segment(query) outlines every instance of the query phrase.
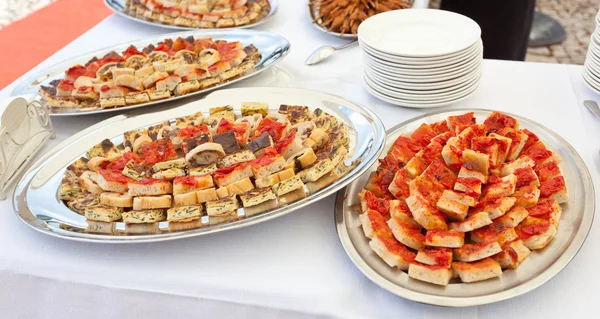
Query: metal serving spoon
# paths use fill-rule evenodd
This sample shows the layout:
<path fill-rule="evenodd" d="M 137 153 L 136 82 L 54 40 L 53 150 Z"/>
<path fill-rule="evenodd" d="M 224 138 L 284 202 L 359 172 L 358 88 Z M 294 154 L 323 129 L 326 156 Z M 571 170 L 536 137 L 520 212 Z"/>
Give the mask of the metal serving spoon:
<path fill-rule="evenodd" d="M 357 40 L 348 43 L 341 46 L 336 47 L 330 46 L 323 46 L 314 51 L 308 58 L 305 63 L 308 65 L 314 65 L 326 59 L 333 53 L 337 51 L 352 47 L 358 44 Z"/>
<path fill-rule="evenodd" d="M 584 104 L 588 109 L 590 111 L 599 119 L 600 119 L 600 109 L 598 105 L 595 101 L 590 100 L 586 100 L 585 99 Z"/>

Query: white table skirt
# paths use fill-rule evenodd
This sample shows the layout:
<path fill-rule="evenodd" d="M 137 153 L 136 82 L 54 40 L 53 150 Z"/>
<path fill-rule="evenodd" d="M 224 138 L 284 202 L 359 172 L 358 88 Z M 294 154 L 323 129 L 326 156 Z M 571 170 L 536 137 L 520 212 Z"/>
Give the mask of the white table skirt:
<path fill-rule="evenodd" d="M 161 243 L 130 245 L 86 244 L 54 238 L 35 232 L 20 222 L 13 212 L 10 200 L 0 203 L 0 318 L 104 318 L 116 316 L 158 318 L 169 316 L 174 318 L 203 317 L 294 317 L 315 316 L 338 317 L 451 318 L 481 318 L 532 317 L 561 318 L 581 316 L 596 317 L 596 297 L 600 292 L 600 278 L 596 271 L 600 268 L 598 227 L 596 223 L 585 245 L 569 266 L 552 280 L 533 292 L 511 300 L 491 305 L 459 309 L 442 308 L 414 303 L 391 294 L 379 288 L 360 273 L 345 254 L 336 234 L 333 217 L 334 196 L 294 213 L 260 225 L 208 236 Z M 575 147 L 587 163 L 596 184 L 600 181 L 599 169 L 600 125 L 581 104 L 584 98 L 599 98 L 582 84 L 580 66 L 570 66 L 485 60 L 481 86 L 473 97 L 450 107 L 496 109 L 528 117 L 556 131 Z M 371 97 L 363 87 L 360 49 L 355 48 L 339 53 L 320 66 L 306 67 L 302 61 L 319 45 L 345 42 L 324 34 L 311 26 L 307 16 L 304 1 L 281 1 L 280 13 L 258 29 L 280 33 L 290 40 L 292 47 L 290 54 L 277 68 L 239 86 L 290 86 L 316 89 L 347 97 L 371 108 L 388 127 L 427 111 L 395 107 Z M 46 66 L 80 53 L 166 31 L 135 23 L 112 15 L 42 64 Z M 49 144 L 46 149 L 107 116 L 53 118 L 58 138 Z M 0 92 L 0 98 L 7 98 L 12 86 Z"/>

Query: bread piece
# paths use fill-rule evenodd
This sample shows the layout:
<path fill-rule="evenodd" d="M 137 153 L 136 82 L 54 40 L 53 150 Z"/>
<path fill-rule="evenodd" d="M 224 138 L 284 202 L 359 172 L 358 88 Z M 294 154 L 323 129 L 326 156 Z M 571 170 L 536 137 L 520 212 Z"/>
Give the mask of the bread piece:
<path fill-rule="evenodd" d="M 492 257 L 495 261 L 499 263 L 502 268 L 509 268 L 513 269 L 517 267 L 521 262 L 529 256 L 531 252 L 524 244 L 522 240 L 518 239 L 506 244 L 503 248 L 503 251 L 497 254 Z"/>
<path fill-rule="evenodd" d="M 484 203 L 483 211 L 487 211 L 489 218 L 493 220 L 503 215 L 511 209 L 514 205 L 517 199 L 513 197 L 502 197 L 498 198 L 491 202 Z"/>
<path fill-rule="evenodd" d="M 225 168 L 221 168 L 216 171 L 213 175 L 214 180 L 217 186 L 221 187 L 226 186 L 240 180 L 250 177 L 254 176 L 253 169 L 249 163 L 241 163 L 236 165 Z"/>
<path fill-rule="evenodd" d="M 194 205 L 198 203 L 197 201 L 197 197 L 196 192 L 188 192 L 190 193 L 186 193 L 178 194 L 173 196 L 174 203 L 172 204 L 176 207 Z"/>
<path fill-rule="evenodd" d="M 286 170 L 279 171 L 277 174 L 279 178 L 280 181 L 284 181 L 291 178 L 295 176 L 294 171 L 293 169 L 284 169 Z"/>
<path fill-rule="evenodd" d="M 368 209 L 359 215 L 359 219 L 366 237 L 373 238 L 377 235 L 384 237 L 394 237 L 392 231 L 387 223 L 387 219 L 375 210 Z"/>
<path fill-rule="evenodd" d="M 482 182 L 480 183 L 487 183 L 488 176 L 478 171 L 469 169 L 464 166 L 462 166 L 458 174 L 458 178 L 476 178 Z"/>
<path fill-rule="evenodd" d="M 311 166 L 297 173 L 297 175 L 301 178 L 304 183 L 316 181 L 333 170 L 335 167 L 334 163 L 329 159 L 325 159 L 315 163 Z"/>
<path fill-rule="evenodd" d="M 206 202 L 206 207 L 208 216 L 212 217 L 227 214 L 233 211 L 237 211 L 239 207 L 238 203 L 235 196 L 230 196 L 223 198 L 216 201 L 212 201 Z"/>
<path fill-rule="evenodd" d="M 446 286 L 449 282 L 452 277 L 452 269 L 442 266 L 432 266 L 419 263 L 415 262 L 416 263 L 411 263 L 408 270 L 408 274 L 411 278 L 427 282 L 438 285 Z"/>
<path fill-rule="evenodd" d="M 71 200 L 84 192 L 84 191 L 79 182 L 79 178 L 75 176 L 70 176 L 68 177 L 64 177 L 61 182 L 59 197 L 60 200 Z"/>
<path fill-rule="evenodd" d="M 160 208 L 170 208 L 172 205 L 172 199 L 171 195 L 161 195 L 157 196 L 139 196 L 134 198 L 133 203 L 133 209 L 136 210 L 157 209 Z"/>
<path fill-rule="evenodd" d="M 84 215 L 86 219 L 95 221 L 110 222 L 117 221 L 122 218 L 123 209 L 119 207 L 112 207 L 104 205 L 98 204 L 100 205 L 89 206 L 84 209 Z"/>
<path fill-rule="evenodd" d="M 317 161 L 317 156 L 312 148 L 305 148 L 292 155 L 287 159 L 286 164 L 293 163 L 293 166 L 296 171 L 300 171 L 305 168 L 306 168 Z"/>
<path fill-rule="evenodd" d="M 127 224 L 155 223 L 158 222 L 163 221 L 166 219 L 165 215 L 165 211 L 162 209 L 150 209 L 146 210 L 134 210 L 123 213 L 123 221 Z"/>
<path fill-rule="evenodd" d="M 244 207 L 249 207 L 258 205 L 268 201 L 276 199 L 275 195 L 271 188 L 266 187 L 262 188 L 252 189 L 246 193 L 240 194 L 240 198 Z"/>
<path fill-rule="evenodd" d="M 184 169 L 186 167 L 187 163 L 185 159 L 183 158 L 179 158 L 177 159 L 171 160 L 154 164 L 152 168 L 154 172 L 158 172 L 162 170 L 166 170 L 174 168 Z"/>
<path fill-rule="evenodd" d="M 502 276 L 502 271 L 500 266 L 497 262 L 490 258 L 486 258 L 480 261 L 472 262 L 452 262 L 452 268 L 456 274 L 457 273 L 460 278 L 462 282 L 467 283 L 481 281 L 496 277 Z"/>
<path fill-rule="evenodd" d="M 81 157 L 72 163 L 68 166 L 67 167 L 65 171 L 65 176 L 77 177 L 82 175 L 84 173 L 83 172 L 87 171 L 89 167 L 88 164 L 89 162 L 87 158 Z"/>
<path fill-rule="evenodd" d="M 465 233 L 466 232 L 472 231 L 479 228 L 492 224 L 492 220 L 489 217 L 488 212 L 482 212 L 471 215 L 463 221 L 459 222 L 453 222 L 449 224 L 449 228 L 455 230 Z"/>
<path fill-rule="evenodd" d="M 514 194 L 516 187 L 517 178 L 514 174 L 510 174 L 505 176 L 498 180 L 496 179 L 492 182 L 491 178 L 488 185 L 485 188 L 482 193 L 484 197 L 494 197 L 503 195 L 506 196 L 510 196 Z"/>
<path fill-rule="evenodd" d="M 240 180 L 226 186 L 229 192 L 229 194 L 235 194 L 237 195 L 245 193 L 253 189 L 254 187 L 249 177 Z"/>
<path fill-rule="evenodd" d="M 216 193 L 219 199 L 221 199 L 227 197 L 231 195 L 229 192 L 229 191 L 226 186 L 222 186 L 216 190 Z"/>
<path fill-rule="evenodd" d="M 98 195 L 92 194 L 87 192 L 83 192 L 67 202 L 67 207 L 77 213 L 83 216 L 85 208 L 93 206 L 100 204 L 100 200 Z"/>
<path fill-rule="evenodd" d="M 436 204 L 436 206 L 440 211 L 444 213 L 450 218 L 454 220 L 464 220 L 467 214 L 469 207 L 453 200 L 443 197 L 441 197 Z"/>
<path fill-rule="evenodd" d="M 427 231 L 425 238 L 425 244 L 428 246 L 438 247 L 455 248 L 459 248 L 463 246 L 464 242 L 464 233 L 454 230 L 449 230 L 433 229 Z"/>
<path fill-rule="evenodd" d="M 482 189 L 482 185 L 481 181 L 477 178 L 471 177 L 458 177 L 454 186 L 455 191 L 463 192 L 467 194 L 470 193 L 475 196 L 481 195 Z"/>
<path fill-rule="evenodd" d="M 147 92 L 149 96 L 151 101 L 155 101 L 165 99 L 171 97 L 171 92 L 168 90 L 156 90 L 152 91 L 149 91 Z"/>
<path fill-rule="evenodd" d="M 251 150 L 243 150 L 237 153 L 229 154 L 219 159 L 217 163 L 218 167 L 227 167 L 241 163 L 247 162 L 251 161 L 255 159 L 255 157 Z"/>
<path fill-rule="evenodd" d="M 193 92 L 197 91 L 200 89 L 200 85 L 198 81 L 194 80 L 193 80 L 186 82 L 182 82 L 178 84 L 177 85 L 175 91 L 175 95 L 184 95 Z"/>
<path fill-rule="evenodd" d="M 409 208 L 412 213 L 415 220 L 417 222 L 426 229 L 448 229 L 444 216 L 423 197 L 417 194 L 415 194 L 407 198 L 406 202 Z"/>
<path fill-rule="evenodd" d="M 132 105 L 149 102 L 151 100 L 150 99 L 149 95 L 145 92 L 131 92 L 133 93 L 128 93 L 125 97 L 126 106 L 127 105 Z"/>
<path fill-rule="evenodd" d="M 214 117 L 220 119 L 224 118 L 231 122 L 235 122 L 235 115 L 233 110 L 233 106 L 229 105 L 225 105 L 227 106 L 221 106 L 217 107 L 209 108 L 209 114 Z"/>
<path fill-rule="evenodd" d="M 470 237 L 472 241 L 477 243 L 482 242 L 497 241 L 502 247 L 507 243 L 518 239 L 518 236 L 514 229 L 514 228 L 507 227 L 496 223 L 492 224 L 475 230 L 470 233 Z"/>
<path fill-rule="evenodd" d="M 219 197 L 215 188 L 208 188 L 210 189 L 206 189 L 195 192 L 197 199 L 198 204 L 204 203 L 210 201 L 214 201 L 218 199 Z"/>
<path fill-rule="evenodd" d="M 245 215 L 247 218 L 255 216 L 262 213 L 270 211 L 278 207 L 278 205 L 277 200 L 273 199 L 274 200 L 269 200 L 257 205 L 249 207 L 245 207 L 244 210 Z"/>
<path fill-rule="evenodd" d="M 208 175 L 195 176 L 191 176 L 177 177 L 173 182 L 173 195 L 188 193 L 208 188 L 212 188 L 214 185 L 213 181 L 212 176 L 207 174 Z"/>
<path fill-rule="evenodd" d="M 527 208 L 534 206 L 538 203 L 540 195 L 540 191 L 537 186 L 530 185 L 532 186 L 524 186 L 517 189 L 513 195 L 516 199 L 515 205 Z"/>
<path fill-rule="evenodd" d="M 272 187 L 275 193 L 279 196 L 284 195 L 298 189 L 302 188 L 304 185 L 302 181 L 299 176 L 295 176 L 293 177 L 288 179 L 280 182 L 276 184 Z"/>
<path fill-rule="evenodd" d="M 203 211 L 202 206 L 198 205 L 190 205 L 188 206 L 184 206 L 172 208 L 167 210 L 167 221 L 172 222 L 188 222 L 193 220 L 198 219 L 202 216 Z"/>
<path fill-rule="evenodd" d="M 113 207 L 133 207 L 133 197 L 126 194 L 107 192 L 100 194 L 100 204 Z"/>
<path fill-rule="evenodd" d="M 114 78 L 114 84 L 117 86 L 121 86 L 133 89 L 133 90 L 140 91 L 144 89 L 142 82 L 137 78 L 133 75 L 127 74 L 123 74 Z"/>
<path fill-rule="evenodd" d="M 497 223 L 506 227 L 513 228 L 515 227 L 528 216 L 529 212 L 525 208 L 518 206 L 514 206 L 511 210 L 502 216 L 494 220 L 494 223 Z"/>
<path fill-rule="evenodd" d="M 104 139 L 103 141 L 91 148 L 88 152 L 90 158 L 96 157 L 100 157 L 111 158 L 122 155 L 121 153 L 113 143 L 108 139 Z"/>
<path fill-rule="evenodd" d="M 387 221 L 387 224 L 391 230 L 395 238 L 401 243 L 413 249 L 417 250 L 421 249 L 424 245 L 425 241 L 425 236 L 421 235 L 420 228 L 409 222 L 405 220 L 398 218 L 392 218 Z"/>
<path fill-rule="evenodd" d="M 189 165 L 192 167 L 204 166 L 216 163 L 219 158 L 225 155 L 225 152 L 220 144 L 214 143 L 205 143 L 196 147 L 188 153 L 186 154 L 185 158 Z"/>
<path fill-rule="evenodd" d="M 108 170 L 100 170 L 96 177 L 96 182 L 103 190 L 108 191 L 120 193 L 124 193 L 128 191 L 127 184 L 131 179 L 121 174 L 121 173 Z"/>
<path fill-rule="evenodd" d="M 488 242 L 484 242 L 473 244 L 466 244 L 461 247 L 454 250 L 454 259 L 458 261 L 462 261 L 469 262 L 480 260 L 494 255 L 502 251 L 501 246 L 495 241 L 490 241 Z"/>
<path fill-rule="evenodd" d="M 273 154 L 269 151 L 265 151 L 257 160 L 253 162 L 252 169 L 254 175 L 256 179 L 259 179 L 270 175 L 281 170 L 285 165 L 285 159 L 281 156 L 277 154 Z"/>
<path fill-rule="evenodd" d="M 523 240 L 524 245 L 531 250 L 543 249 L 554 237 L 557 231 L 557 226 L 550 221 L 539 218 L 528 216 L 515 229 L 520 239 Z"/>
<path fill-rule="evenodd" d="M 489 174 L 490 160 L 490 155 L 481 153 L 468 149 L 464 149 L 462 153 L 462 159 L 465 164 L 470 166 L 475 170 L 487 176 Z"/>
<path fill-rule="evenodd" d="M 463 193 L 459 193 L 451 190 L 444 190 L 441 198 L 445 198 L 466 206 L 470 207 L 474 207 L 477 203 L 476 199 Z"/>
<path fill-rule="evenodd" d="M 539 198 L 548 198 L 556 201 L 560 204 L 567 202 L 569 198 L 564 177 L 563 176 L 559 176 L 548 180 L 542 183 L 540 187 L 540 193 Z"/>
<path fill-rule="evenodd" d="M 451 267 L 452 260 L 453 256 L 452 249 L 448 248 L 428 247 L 422 247 L 418 252 L 416 256 L 415 261 L 424 264 L 432 266 L 441 266 L 449 268 Z"/>
<path fill-rule="evenodd" d="M 264 117 L 267 116 L 268 112 L 268 104 L 259 102 L 242 102 L 241 108 L 241 112 L 242 116 L 250 116 L 256 114 L 260 114 Z"/>
<path fill-rule="evenodd" d="M 501 169 L 501 176 L 506 176 L 514 173 L 517 169 L 521 168 L 532 167 L 536 164 L 535 163 L 530 157 L 526 156 L 522 156 L 511 162 L 504 164 Z"/>
<path fill-rule="evenodd" d="M 275 173 L 274 174 L 258 179 L 255 180 L 255 182 L 256 186 L 260 188 L 267 187 L 274 185 L 280 182 L 279 174 Z"/>
<path fill-rule="evenodd" d="M 391 267 L 396 267 L 402 270 L 407 270 L 415 258 L 415 254 L 400 243 L 394 239 L 389 237 L 375 236 L 369 243 L 369 245 L 374 252 L 379 256 Z"/>
<path fill-rule="evenodd" d="M 217 170 L 217 166 L 216 163 L 210 165 L 193 168 L 188 169 L 188 174 L 192 176 L 199 176 L 207 174 L 211 174 Z"/>
<path fill-rule="evenodd" d="M 146 178 L 139 181 L 130 181 L 128 184 L 128 194 L 132 196 L 149 195 L 161 195 L 168 194 L 172 193 L 172 184 L 168 181 L 149 178 Z"/>
<path fill-rule="evenodd" d="M 80 177 L 79 178 L 79 182 L 82 187 L 87 191 L 90 193 L 95 194 L 100 194 L 105 191 L 101 188 L 101 187 L 97 185 L 96 181 L 98 174 L 94 172 L 90 171 L 85 171 L 87 172 L 82 173 Z"/>

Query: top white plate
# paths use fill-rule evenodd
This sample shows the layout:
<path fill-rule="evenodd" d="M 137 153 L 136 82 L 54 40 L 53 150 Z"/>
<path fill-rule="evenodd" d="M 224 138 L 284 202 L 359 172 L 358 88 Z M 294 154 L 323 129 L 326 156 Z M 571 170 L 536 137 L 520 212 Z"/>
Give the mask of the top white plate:
<path fill-rule="evenodd" d="M 411 10 L 400 10 L 390 11 L 376 15 L 364 21 L 359 27 L 358 36 L 360 40 L 372 48 L 387 53 L 407 57 L 432 57 L 449 54 L 463 50 L 473 45 L 481 37 L 481 30 L 478 24 L 470 18 L 449 11 L 426 9 L 413 9 Z"/>

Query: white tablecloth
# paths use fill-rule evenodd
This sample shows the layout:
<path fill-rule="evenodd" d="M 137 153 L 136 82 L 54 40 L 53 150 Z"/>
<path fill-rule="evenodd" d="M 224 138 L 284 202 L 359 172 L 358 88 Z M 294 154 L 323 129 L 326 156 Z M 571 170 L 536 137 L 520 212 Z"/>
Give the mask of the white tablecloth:
<path fill-rule="evenodd" d="M 465 318 L 539 318 L 597 317 L 596 302 L 600 291 L 598 222 L 594 226 L 585 245 L 569 266 L 552 280 L 533 292 L 511 300 L 491 305 L 459 309 L 443 308 L 419 304 L 398 297 L 379 288 L 360 273 L 345 254 L 335 231 L 333 213 L 333 196 L 287 216 L 255 226 L 214 235 L 161 243 L 130 245 L 114 245 L 78 243 L 50 237 L 33 231 L 18 220 L 9 201 L 0 202 L 0 318 L 110 318 L 119 316 L 155 318 L 222 317 L 324 317 Z M 577 149 L 588 165 L 596 185 L 600 180 L 599 170 L 600 124 L 582 105 L 583 98 L 600 98 L 582 85 L 580 66 L 571 66 L 485 60 L 481 86 L 473 97 L 450 107 L 490 108 L 515 113 L 535 120 L 559 133 Z M 344 41 L 325 35 L 309 24 L 304 1 L 281 1 L 280 12 L 258 29 L 280 33 L 291 41 L 292 51 L 277 68 L 239 86 L 261 85 L 291 86 L 318 89 L 350 98 L 371 108 L 388 127 L 427 111 L 395 107 L 371 97 L 363 87 L 360 49 L 355 48 L 342 52 L 319 66 L 308 67 L 302 62 L 316 47 L 329 43 L 340 44 Z M 142 25 L 112 15 L 39 66 L 47 66 L 75 55 L 114 44 L 167 31 Z M 53 118 L 58 137 L 45 150 L 107 115 L 70 118 Z M 0 92 L 0 99 L 6 99 L 12 90 L 12 86 Z"/>

